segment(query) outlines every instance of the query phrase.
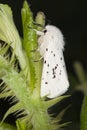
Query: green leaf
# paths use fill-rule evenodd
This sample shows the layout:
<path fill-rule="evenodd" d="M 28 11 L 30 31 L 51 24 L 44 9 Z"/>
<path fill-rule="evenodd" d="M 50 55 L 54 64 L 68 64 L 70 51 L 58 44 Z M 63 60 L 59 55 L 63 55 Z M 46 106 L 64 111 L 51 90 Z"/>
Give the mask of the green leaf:
<path fill-rule="evenodd" d="M 1 89 L 3 85 L 3 88 L 0 94 L 0 98 L 5 98 L 10 97 L 14 99 L 10 100 L 15 103 L 16 100 L 16 104 L 15 104 L 9 108 L 5 114 L 1 123 L 3 122 L 8 115 L 14 113 L 21 117 L 17 119 L 16 124 L 18 130 L 52 130 L 58 127 L 58 126 L 52 123 L 53 118 L 49 116 L 47 111 L 48 107 L 49 107 L 60 101 L 65 97 L 62 96 L 55 99 L 53 99 L 49 101 L 45 101 L 44 98 L 41 98 L 40 95 L 41 80 L 42 68 L 43 61 L 38 61 L 41 57 L 39 53 L 36 49 L 38 48 L 38 44 L 37 43 L 38 37 L 35 30 L 36 29 L 40 30 L 42 28 L 38 28 L 38 26 L 34 25 L 33 15 L 26 1 L 25 0 L 23 5 L 22 12 L 22 16 L 23 34 L 23 38 L 21 43 L 20 37 L 16 28 L 14 24 L 12 13 L 10 7 L 7 5 L 0 4 L 0 39 L 5 41 L 9 46 L 6 46 L 5 48 L 1 48 L 0 53 L 0 80 L 1 78 L 2 82 L 0 85 Z M 44 15 L 40 13 L 36 19 L 37 24 L 45 25 L 45 21 L 43 17 Z M 8 49 L 10 45 L 12 48 L 12 56 L 10 62 L 7 59 L 8 56 L 3 57 L 5 56 L 3 55 Z M 21 68 L 19 73 L 15 67 L 15 59 L 17 59 L 20 64 Z M 39 62 L 34 62 L 34 60 L 36 60 Z"/>
<path fill-rule="evenodd" d="M 83 68 L 81 64 L 82 63 L 76 62 L 75 61 L 74 66 L 75 70 L 78 78 L 80 82 L 80 83 L 84 83 L 84 82 L 86 78 L 85 77 L 85 73 Z"/>
<path fill-rule="evenodd" d="M 84 98 L 81 110 L 81 116 L 80 114 L 81 118 L 80 116 L 81 121 L 80 130 L 87 130 L 87 94 Z"/>
<path fill-rule="evenodd" d="M 13 18 L 12 12 L 10 7 L 8 5 L 4 4 L 0 4 L 0 40 L 2 40 L 9 44 L 11 44 L 12 47 L 16 56 L 18 59 L 22 69 L 24 69 L 26 65 L 27 64 L 25 59 L 26 59 L 22 49 L 22 45 L 20 37 L 14 23 Z"/>
<path fill-rule="evenodd" d="M 28 57 L 29 63 L 30 76 L 29 79 L 30 77 L 29 81 L 29 85 L 32 91 L 35 87 L 36 77 L 35 70 L 35 66 L 34 59 L 36 54 L 33 52 L 31 51 L 34 50 L 37 48 L 37 37 L 36 32 L 32 29 L 34 29 L 33 20 L 32 14 L 27 2 L 25 0 L 23 5 L 22 12 L 22 18 L 23 32 L 23 48 L 24 48 L 26 53 Z"/>
<path fill-rule="evenodd" d="M 29 63 L 29 71 L 30 69 L 29 74 L 30 72 L 29 76 L 30 74 L 29 81 L 29 86 L 33 94 L 34 99 L 35 97 L 39 97 L 40 95 L 40 87 L 41 77 L 42 65 L 42 61 L 34 62 L 34 60 L 36 60 L 40 59 L 40 55 L 39 52 L 35 51 L 32 50 L 36 50 L 38 48 L 37 41 L 37 35 L 34 29 L 35 29 L 33 17 L 32 13 L 29 7 L 27 2 L 25 0 L 23 5 L 22 12 L 22 16 L 23 32 L 23 46 L 28 57 Z"/>
<path fill-rule="evenodd" d="M 17 128 L 17 130 L 25 130 L 26 128 L 26 122 L 25 124 L 24 120 L 19 121 L 21 120 L 19 118 L 16 122 Z"/>
<path fill-rule="evenodd" d="M 51 100 L 46 101 L 46 104 L 47 108 L 48 108 L 59 102 L 64 99 L 70 96 L 68 95 L 64 96 L 62 96 L 55 98 Z"/>

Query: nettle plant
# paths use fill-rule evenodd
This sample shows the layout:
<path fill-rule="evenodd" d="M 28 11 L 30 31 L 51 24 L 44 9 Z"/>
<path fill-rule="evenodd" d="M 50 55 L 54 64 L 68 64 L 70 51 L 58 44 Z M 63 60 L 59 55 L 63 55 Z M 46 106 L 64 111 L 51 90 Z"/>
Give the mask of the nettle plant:
<path fill-rule="evenodd" d="M 38 13 L 35 20 L 33 19 L 33 15 L 26 1 L 24 1 L 23 7 L 21 11 L 22 17 L 23 34 L 23 38 L 20 37 L 14 23 L 11 9 L 8 5 L 4 4 L 0 4 L 0 98 L 6 100 L 4 99 L 9 99 L 9 102 L 14 105 L 10 105 L 10 107 L 4 115 L 1 121 L 0 129 L 5 130 L 14 130 L 56 130 L 56 129 L 60 130 L 61 128 L 64 124 L 59 124 L 60 121 L 63 114 L 65 110 L 61 111 L 59 115 L 55 118 L 52 115 L 48 114 L 48 108 L 59 102 L 63 99 L 67 97 L 68 96 L 60 96 L 56 98 L 50 100 L 45 97 L 41 98 L 40 95 L 40 91 L 41 79 L 43 64 L 43 60 L 39 60 L 41 57 L 38 51 L 33 51 L 38 48 L 38 44 L 37 43 L 38 37 L 35 30 L 40 30 L 43 28 L 39 26 L 38 25 L 46 25 L 45 24 L 45 17 L 43 13 L 41 12 Z M 15 114 L 16 118 L 15 122 L 16 126 L 12 126 L 9 124 L 5 123 L 5 119 L 11 114 Z M 36 59 L 37 61 L 38 62 L 34 62 Z M 39 23 L 37 24 L 34 23 Z"/>

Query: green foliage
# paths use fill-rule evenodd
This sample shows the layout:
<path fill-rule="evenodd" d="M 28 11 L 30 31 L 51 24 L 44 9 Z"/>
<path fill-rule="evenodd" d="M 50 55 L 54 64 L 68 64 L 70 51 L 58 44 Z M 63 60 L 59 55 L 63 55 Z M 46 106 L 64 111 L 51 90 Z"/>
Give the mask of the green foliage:
<path fill-rule="evenodd" d="M 11 9 L 10 8 L 8 5 L 0 4 L 0 39 L 4 41 L 9 44 L 11 44 L 11 48 L 12 47 L 14 52 L 20 63 L 21 67 L 22 68 L 24 69 L 26 65 L 26 62 L 24 54 L 22 49 L 22 45 L 20 37 L 14 23 Z"/>
<path fill-rule="evenodd" d="M 63 96 L 50 100 L 46 100 L 45 101 L 46 97 L 42 98 L 40 96 L 40 89 L 41 77 L 43 61 L 42 60 L 37 62 L 33 61 L 37 59 L 40 59 L 40 55 L 37 51 L 38 45 L 37 46 L 37 41 L 38 37 L 35 31 L 35 29 L 41 30 L 41 26 L 39 29 L 35 24 L 34 26 L 34 22 L 38 22 L 36 23 L 41 24 L 44 26 L 45 22 L 45 18 L 43 13 L 41 13 L 41 12 L 37 14 L 36 21 L 33 20 L 33 16 L 31 11 L 26 1 L 25 0 L 23 5 L 22 12 L 22 16 L 23 34 L 23 38 L 21 42 L 20 37 L 14 23 L 11 9 L 8 5 L 0 4 L 0 39 L 3 41 L 0 41 L 0 77 L 1 83 L 0 85 L 1 89 L 0 98 L 6 98 L 8 97 L 12 99 L 11 103 L 15 103 L 14 105 L 10 107 L 4 115 L 4 116 L 1 122 L 1 128 L 3 125 L 3 123 L 7 116 L 15 112 L 17 116 L 16 125 L 17 130 L 49 130 L 60 129 L 61 125 L 58 125 L 57 122 L 58 117 L 55 119 L 48 114 L 48 108 L 55 104 L 56 103 L 67 97 L 68 96 Z M 10 130 L 11 127 L 7 126 L 9 130 Z M 11 55 L 9 54 L 12 53 Z M 18 117 L 21 116 L 20 118 Z"/>
<path fill-rule="evenodd" d="M 80 129 L 83 130 L 87 130 L 87 95 L 85 95 L 82 106 L 81 113 L 81 124 Z M 86 86 L 87 88 L 87 83 Z"/>
<path fill-rule="evenodd" d="M 81 64 L 82 63 L 76 62 L 74 65 L 77 76 L 79 81 L 79 85 L 76 87 L 79 89 L 82 91 L 83 91 L 84 95 L 84 97 L 81 109 L 80 119 L 81 123 L 80 126 L 80 130 L 87 130 L 87 84 L 86 73 L 85 73 L 83 68 Z"/>
<path fill-rule="evenodd" d="M 22 15 L 23 31 L 23 46 L 25 50 L 25 53 L 26 51 L 28 58 L 29 62 L 28 66 L 29 64 L 29 70 L 30 70 L 29 74 L 30 76 L 28 77 L 30 89 L 33 91 L 34 87 L 35 88 L 39 90 L 40 86 L 41 74 L 42 66 L 41 68 L 42 64 L 41 61 L 37 62 L 34 62 L 35 59 L 39 59 L 40 57 L 39 53 L 36 51 L 37 52 L 32 52 L 37 49 L 38 45 L 37 47 L 37 35 L 34 29 L 35 27 L 32 14 L 28 5 L 26 1 L 25 0 L 22 10 Z M 36 90 L 36 92 L 34 94 L 38 92 Z M 36 94 L 39 95 L 39 94 L 40 93 Z"/>

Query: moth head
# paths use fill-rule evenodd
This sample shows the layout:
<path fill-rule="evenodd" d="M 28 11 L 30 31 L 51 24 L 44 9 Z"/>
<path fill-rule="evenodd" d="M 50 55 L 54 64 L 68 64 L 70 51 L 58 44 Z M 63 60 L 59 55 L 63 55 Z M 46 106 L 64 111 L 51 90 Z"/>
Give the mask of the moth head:
<path fill-rule="evenodd" d="M 45 28 L 46 32 L 50 32 L 58 34 L 56 33 L 61 32 L 56 26 L 51 25 L 47 25 Z"/>
<path fill-rule="evenodd" d="M 47 25 L 45 28 L 45 35 L 47 35 L 51 37 L 53 41 L 54 39 L 54 42 L 58 42 L 59 46 L 59 48 L 62 48 L 63 49 L 65 44 L 63 35 L 60 29 L 55 26 L 51 25 Z"/>

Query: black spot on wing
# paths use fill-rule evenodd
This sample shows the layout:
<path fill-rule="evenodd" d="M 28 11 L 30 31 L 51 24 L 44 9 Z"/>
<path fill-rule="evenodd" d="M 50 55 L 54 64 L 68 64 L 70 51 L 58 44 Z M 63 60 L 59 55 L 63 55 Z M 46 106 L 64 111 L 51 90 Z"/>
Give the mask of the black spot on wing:
<path fill-rule="evenodd" d="M 54 68 L 52 70 L 54 76 L 55 72 L 55 69 Z"/>
<path fill-rule="evenodd" d="M 56 65 L 53 69 L 52 67 L 52 79 L 55 79 L 56 77 L 56 68 L 55 70 Z"/>
<path fill-rule="evenodd" d="M 56 75 L 53 75 L 53 79 L 56 78 Z"/>
<path fill-rule="evenodd" d="M 66 65 L 63 65 L 63 69 L 65 66 Z"/>
<path fill-rule="evenodd" d="M 46 65 L 49 67 L 49 64 Z"/>
<path fill-rule="evenodd" d="M 45 82 L 45 84 L 48 84 L 48 82 Z"/>
<path fill-rule="evenodd" d="M 55 57 L 55 54 L 52 55 Z"/>
<path fill-rule="evenodd" d="M 55 66 L 55 71 L 57 68 L 57 66 Z"/>
<path fill-rule="evenodd" d="M 48 48 L 46 48 L 46 51 L 48 51 Z"/>
<path fill-rule="evenodd" d="M 62 60 L 62 57 L 59 59 Z"/>

